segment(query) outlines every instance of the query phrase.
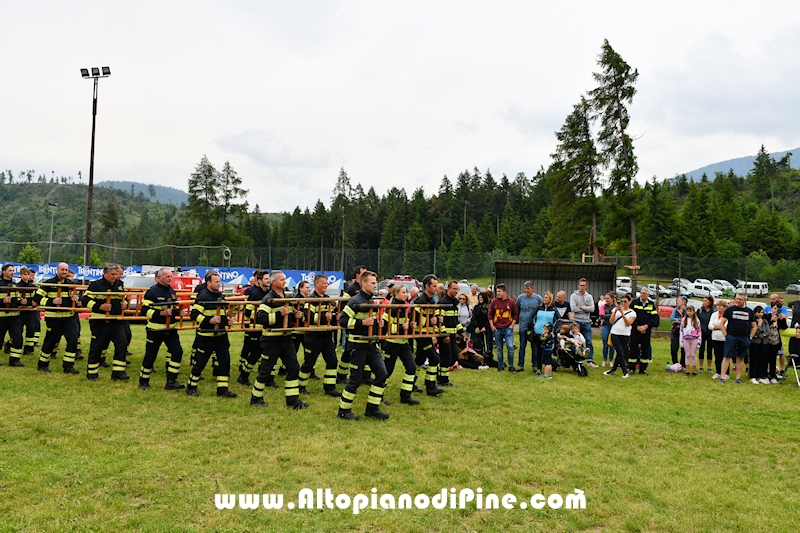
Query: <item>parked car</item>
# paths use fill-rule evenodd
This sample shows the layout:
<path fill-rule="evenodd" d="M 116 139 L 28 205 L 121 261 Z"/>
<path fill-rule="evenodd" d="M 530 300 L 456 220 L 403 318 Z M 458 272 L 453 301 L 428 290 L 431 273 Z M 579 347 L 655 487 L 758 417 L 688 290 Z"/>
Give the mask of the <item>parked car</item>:
<path fill-rule="evenodd" d="M 659 297 L 659 298 L 664 297 L 668 297 L 672 295 L 670 290 L 662 285 L 658 284 L 648 284 L 647 287 L 650 291 L 651 295 Z"/>
<path fill-rule="evenodd" d="M 707 283 L 696 283 L 692 286 L 691 295 L 697 297 L 702 297 L 711 296 L 715 298 L 718 298 L 722 296 L 722 291 L 715 288 L 716 287 L 709 282 Z"/>
<path fill-rule="evenodd" d="M 761 297 L 765 296 L 769 294 L 769 288 L 768 283 L 764 282 L 741 282 L 736 286 L 736 290 L 744 290 L 747 296 L 754 296 Z"/>
<path fill-rule="evenodd" d="M 710 280 L 702 278 L 699 278 L 694 281 L 694 284 L 703 284 L 712 285 L 712 283 Z"/>
<path fill-rule="evenodd" d="M 623 286 L 630 287 L 632 282 L 630 277 L 624 276 L 618 276 L 616 279 L 616 286 L 618 287 Z"/>
<path fill-rule="evenodd" d="M 616 288 L 616 293 L 618 297 L 621 297 L 631 293 L 631 287 L 628 285 L 621 285 Z"/>
<path fill-rule="evenodd" d="M 381 281 L 378 286 L 379 291 L 386 288 L 390 285 L 394 285 L 396 283 L 400 283 L 406 286 L 407 290 L 410 291 L 414 287 L 422 289 L 420 282 L 410 276 L 406 275 L 396 275 L 394 278 Z"/>
<path fill-rule="evenodd" d="M 672 297 L 668 298 L 665 298 L 659 303 L 658 308 L 658 313 L 660 317 L 668 319 L 673 311 L 677 304 L 676 298 Z"/>
<path fill-rule="evenodd" d="M 786 287 L 785 291 L 789 294 L 800 294 L 800 284 L 791 284 Z"/>
<path fill-rule="evenodd" d="M 715 279 L 711 281 L 715 286 L 725 294 L 732 294 L 735 288 L 733 284 L 732 284 L 726 280 L 722 279 Z"/>
<path fill-rule="evenodd" d="M 669 293 L 670 292 L 669 296 L 673 296 L 673 297 L 678 295 L 678 291 L 679 285 L 675 284 L 672 284 L 668 286 Z M 680 296 L 691 296 L 691 291 L 687 288 L 681 285 L 680 288 Z"/>

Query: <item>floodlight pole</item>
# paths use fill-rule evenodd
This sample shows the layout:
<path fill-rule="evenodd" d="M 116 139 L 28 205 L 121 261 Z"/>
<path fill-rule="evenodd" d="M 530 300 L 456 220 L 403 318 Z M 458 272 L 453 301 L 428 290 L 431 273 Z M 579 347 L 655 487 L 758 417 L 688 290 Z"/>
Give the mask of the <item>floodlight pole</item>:
<path fill-rule="evenodd" d="M 90 163 L 87 203 L 87 215 L 84 258 L 84 265 L 90 265 L 90 260 L 92 228 L 93 192 L 93 175 L 94 163 L 95 141 L 98 86 L 98 77 L 93 77 L 93 93 L 92 124 Z"/>

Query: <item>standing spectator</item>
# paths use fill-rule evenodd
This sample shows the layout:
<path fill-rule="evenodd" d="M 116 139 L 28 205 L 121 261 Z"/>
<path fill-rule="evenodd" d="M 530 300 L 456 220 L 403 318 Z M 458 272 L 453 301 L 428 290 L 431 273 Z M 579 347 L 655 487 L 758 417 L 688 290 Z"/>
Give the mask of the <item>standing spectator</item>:
<path fill-rule="evenodd" d="M 711 295 L 703 298 L 703 303 L 697 314 L 701 326 L 702 334 L 699 351 L 699 372 L 703 373 L 703 361 L 707 353 L 707 370 L 710 374 L 712 363 L 712 333 L 709 327 L 709 321 L 714 312 L 714 299 Z"/>
<path fill-rule="evenodd" d="M 484 356 L 492 353 L 493 340 L 489 318 L 489 309 L 491 298 L 491 292 L 479 293 L 479 303 L 473 307 L 472 313 L 473 339 L 473 344 Z"/>
<path fill-rule="evenodd" d="M 723 315 L 722 321 L 727 331 L 724 358 L 722 364 L 722 376 L 719 383 L 724 384 L 726 380 L 725 376 L 732 359 L 736 357 L 736 376 L 735 383 L 742 384 L 741 376 L 744 369 L 744 360 L 751 340 L 755 335 L 757 325 L 753 311 L 745 305 L 746 301 L 746 296 L 744 292 L 737 292 L 735 298 L 735 304 L 727 309 Z"/>
<path fill-rule="evenodd" d="M 467 297 L 467 301 L 468 305 L 472 308 L 478 304 L 478 287 L 475 283 L 470 286 L 470 293 Z"/>
<path fill-rule="evenodd" d="M 567 321 L 573 321 L 573 313 L 570 304 L 567 300 L 565 291 L 560 291 L 556 294 L 555 301 L 550 303 L 555 307 L 559 314 L 560 320 Z M 554 331 L 558 331 L 560 324 L 552 323 L 554 324 Z"/>
<path fill-rule="evenodd" d="M 461 325 L 464 331 L 468 329 L 472 320 L 472 309 L 470 305 L 468 305 L 468 299 L 467 295 L 463 293 L 458 293 L 458 302 L 457 306 L 458 314 L 458 321 Z"/>
<path fill-rule="evenodd" d="M 765 351 L 767 342 L 770 335 L 770 323 L 764 319 L 764 311 L 763 307 L 759 305 L 754 308 L 754 314 L 756 318 L 756 333 L 751 342 L 749 348 L 750 372 L 751 383 L 756 384 L 769 384 L 770 382 L 767 375 Z"/>
<path fill-rule="evenodd" d="M 696 352 L 702 333 L 699 320 L 697 317 L 694 306 L 688 306 L 685 310 L 685 315 L 681 321 L 680 328 L 680 335 L 685 353 L 685 365 L 686 375 L 690 376 L 689 368 L 691 364 L 693 369 L 690 375 L 695 376 L 697 375 L 697 365 Z"/>
<path fill-rule="evenodd" d="M 518 318 L 518 310 L 515 301 L 508 297 L 507 289 L 506 285 L 501 283 L 496 286 L 497 297 L 492 300 L 489 310 L 489 318 L 490 326 L 494 335 L 496 350 L 497 348 L 498 371 L 501 372 L 505 370 L 503 351 L 504 342 L 507 348 L 509 372 L 513 373 L 517 371 L 514 366 L 514 337 L 513 330 Z"/>
<path fill-rule="evenodd" d="M 679 348 L 682 356 L 680 362 L 682 366 L 686 366 L 685 356 L 685 352 L 681 335 L 681 325 L 686 313 L 687 298 L 683 296 L 677 296 L 676 301 L 677 305 L 673 310 L 670 317 L 671 325 L 670 342 L 672 364 L 679 362 L 677 356 Z"/>
<path fill-rule="evenodd" d="M 630 308 L 631 300 L 631 296 L 628 294 L 621 298 L 621 306 L 615 306 L 611 313 L 610 320 L 612 325 L 611 330 L 611 338 L 615 349 L 616 357 L 613 365 L 610 370 L 604 372 L 605 375 L 613 375 L 617 368 L 622 368 L 623 373 L 622 377 L 627 378 L 629 374 L 626 360 L 626 356 L 629 350 L 629 344 L 631 336 L 632 326 L 637 317 L 637 313 Z"/>
<path fill-rule="evenodd" d="M 552 379 L 552 355 L 555 340 L 553 334 L 552 325 L 546 322 L 543 326 L 543 332 L 539 337 L 541 358 L 545 369 L 541 379 Z"/>
<path fill-rule="evenodd" d="M 604 301 L 599 303 L 599 319 L 601 326 L 602 349 L 603 355 L 603 361 L 602 366 L 613 366 L 614 358 L 615 349 L 611 338 L 610 337 L 612 326 L 610 319 L 612 312 L 617 305 L 616 294 L 613 292 L 609 292 L 604 296 Z"/>
<path fill-rule="evenodd" d="M 639 374 L 647 375 L 647 368 L 652 359 L 651 337 L 652 329 L 658 327 L 660 320 L 655 302 L 649 299 L 649 290 L 645 286 L 640 293 L 640 297 L 633 300 L 631 306 L 637 315 L 631 335 L 630 344 L 630 352 L 628 360 L 629 371 L 634 372 L 637 362 L 639 365 Z"/>
<path fill-rule="evenodd" d="M 778 376 L 776 366 L 776 360 L 782 347 L 782 342 L 780 330 L 787 329 L 786 320 L 786 315 L 782 313 L 781 306 L 776 297 L 774 306 L 768 308 L 769 314 L 765 314 L 764 320 L 768 322 L 770 326 L 770 333 L 767 339 L 764 355 L 764 364 L 766 373 L 768 378 L 772 384 L 778 384 Z"/>
<path fill-rule="evenodd" d="M 597 368 L 598 366 L 593 360 L 593 347 L 592 338 L 591 315 L 595 310 L 595 304 L 592 295 L 587 292 L 588 282 L 585 278 L 581 278 L 578 282 L 578 289 L 574 291 L 570 298 L 570 306 L 574 316 L 573 320 L 579 325 L 580 331 L 586 341 L 586 347 L 589 351 L 586 364 L 588 367 Z"/>
<path fill-rule="evenodd" d="M 546 291 L 542 297 L 542 303 L 532 318 L 533 325 L 532 346 L 532 354 L 538 359 L 533 362 L 533 370 L 537 375 L 541 375 L 542 360 L 541 343 L 541 337 L 544 333 L 544 325 L 548 323 L 552 325 L 557 323 L 561 317 L 554 305 L 554 300 L 552 292 Z"/>
<path fill-rule="evenodd" d="M 728 306 L 727 302 L 721 300 L 716 303 L 717 311 L 710 316 L 709 323 L 709 329 L 712 333 L 712 345 L 714 353 L 715 373 L 711 379 L 720 379 L 722 371 L 722 363 L 724 356 L 724 350 L 725 340 L 727 332 L 722 321 L 724 313 Z"/>
<path fill-rule="evenodd" d="M 524 293 L 519 295 L 516 301 L 516 304 L 519 311 L 519 354 L 518 358 L 519 370 L 524 371 L 525 357 L 525 353 L 528 342 L 533 326 L 533 316 L 536 311 L 542 304 L 542 298 L 534 292 L 534 284 L 531 280 L 524 283 Z M 531 341 L 532 361 L 532 368 L 537 368 L 538 358 L 536 352 L 536 345 Z"/>

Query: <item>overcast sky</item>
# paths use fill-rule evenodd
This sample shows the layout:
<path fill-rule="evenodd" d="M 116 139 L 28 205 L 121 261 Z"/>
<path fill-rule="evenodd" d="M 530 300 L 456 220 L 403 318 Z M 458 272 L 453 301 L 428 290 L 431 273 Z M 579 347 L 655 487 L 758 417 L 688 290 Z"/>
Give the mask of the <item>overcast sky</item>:
<path fill-rule="evenodd" d="M 771 152 L 800 146 L 798 93 L 800 86 L 800 3 L 787 1 L 559 2 L 474 2 L 282 1 L 248 0 L 231 1 L 3 2 L 0 12 L 3 75 L 0 79 L 0 168 L 61 174 L 88 177 L 91 128 L 91 82 L 80 78 L 80 67 L 111 66 L 112 77 L 100 80 L 94 180 L 132 180 L 186 189 L 188 177 L 204 154 L 219 168 L 228 160 L 250 190 L 248 200 L 265 211 L 287 211 L 323 200 L 328 206 L 339 168 L 344 167 L 353 181 L 383 194 L 391 185 L 434 193 L 445 174 L 453 180 L 463 169 L 489 169 L 497 177 L 525 172 L 529 176 L 550 162 L 557 131 L 581 95 L 592 88 L 596 59 L 604 38 L 640 75 L 631 112 L 631 129 L 640 166 L 639 180 L 664 179 L 717 161 L 755 154 L 763 142 Z"/>

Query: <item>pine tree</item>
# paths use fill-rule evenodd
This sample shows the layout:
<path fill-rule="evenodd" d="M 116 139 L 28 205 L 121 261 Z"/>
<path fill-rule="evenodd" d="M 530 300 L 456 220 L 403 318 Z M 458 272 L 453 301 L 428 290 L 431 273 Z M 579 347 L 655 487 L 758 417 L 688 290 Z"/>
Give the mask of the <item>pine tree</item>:
<path fill-rule="evenodd" d="M 227 229 L 228 220 L 232 217 L 243 217 L 247 210 L 248 205 L 246 198 L 248 190 L 241 188 L 242 180 L 237 174 L 227 160 L 217 178 L 219 190 L 217 207 L 223 227 Z M 238 203 L 238 199 L 245 199 L 244 202 Z"/>
<path fill-rule="evenodd" d="M 194 221 L 202 228 L 214 222 L 213 214 L 218 202 L 217 190 L 219 186 L 219 175 L 214 167 L 204 155 L 189 179 L 188 186 L 188 195 L 187 218 Z"/>
<path fill-rule="evenodd" d="M 631 104 L 636 91 L 634 86 L 638 78 L 638 69 L 632 69 L 613 49 L 605 39 L 597 62 L 601 70 L 592 74 L 598 86 L 589 93 L 594 117 L 600 121 L 600 130 L 598 134 L 598 143 L 600 147 L 603 165 L 610 171 L 609 182 L 610 198 L 614 200 L 609 209 L 616 216 L 612 218 L 612 222 L 616 223 L 618 236 L 622 234 L 619 223 L 626 219 L 629 225 L 632 256 L 632 265 L 638 266 L 635 210 L 633 192 L 634 179 L 638 171 L 638 165 L 634 151 L 632 139 L 628 132 L 630 120 L 627 105 Z M 633 283 L 635 287 L 636 281 L 636 270 L 633 270 Z"/>
<path fill-rule="evenodd" d="M 110 236 L 109 244 L 111 247 L 111 260 L 113 260 L 115 255 L 116 237 L 116 232 L 121 223 L 119 213 L 114 202 L 109 202 L 106 210 L 98 216 L 98 220 L 102 226 L 101 234 L 106 234 L 107 232 Z"/>
<path fill-rule="evenodd" d="M 409 228 L 404 241 L 404 257 L 402 269 L 404 273 L 420 278 L 429 273 L 431 269 L 428 237 L 420 223 L 414 222 Z"/>

